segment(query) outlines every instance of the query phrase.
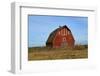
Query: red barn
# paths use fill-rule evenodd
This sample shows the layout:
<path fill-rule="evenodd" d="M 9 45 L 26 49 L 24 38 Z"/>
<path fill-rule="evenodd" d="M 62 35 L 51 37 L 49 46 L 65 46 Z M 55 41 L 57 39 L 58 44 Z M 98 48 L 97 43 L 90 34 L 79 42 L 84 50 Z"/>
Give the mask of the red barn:
<path fill-rule="evenodd" d="M 56 29 L 52 32 L 51 33 L 48 38 L 46 44 L 47 47 L 52 47 L 56 48 L 65 47 L 73 47 L 75 42 L 74 38 L 70 29 L 65 25 L 61 27 L 60 25 L 60 27 Z"/>

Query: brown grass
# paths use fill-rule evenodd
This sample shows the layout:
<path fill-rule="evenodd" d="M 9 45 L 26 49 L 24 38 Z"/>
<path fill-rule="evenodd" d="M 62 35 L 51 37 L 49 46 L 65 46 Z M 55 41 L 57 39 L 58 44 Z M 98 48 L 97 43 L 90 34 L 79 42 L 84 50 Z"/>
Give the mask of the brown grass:
<path fill-rule="evenodd" d="M 73 48 L 56 48 L 42 47 L 37 47 L 29 48 L 28 51 L 28 60 L 48 60 L 61 59 L 75 59 L 84 58 L 88 58 L 88 53 L 87 46 L 79 45 L 77 45 Z"/>

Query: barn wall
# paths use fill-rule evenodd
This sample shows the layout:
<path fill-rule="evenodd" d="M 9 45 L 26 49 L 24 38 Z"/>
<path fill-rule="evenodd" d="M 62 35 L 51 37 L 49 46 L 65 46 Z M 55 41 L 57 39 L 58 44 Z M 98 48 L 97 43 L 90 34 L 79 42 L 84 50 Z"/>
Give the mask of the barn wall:
<path fill-rule="evenodd" d="M 70 31 L 66 30 L 66 28 L 63 28 L 65 29 L 61 29 L 62 30 L 58 31 L 53 41 L 53 47 L 57 48 L 60 47 L 61 47 L 61 43 L 63 42 L 63 38 L 65 38 L 67 42 L 68 45 L 65 47 L 73 47 L 74 45 L 74 40 L 71 33 L 68 35 L 68 32 Z"/>

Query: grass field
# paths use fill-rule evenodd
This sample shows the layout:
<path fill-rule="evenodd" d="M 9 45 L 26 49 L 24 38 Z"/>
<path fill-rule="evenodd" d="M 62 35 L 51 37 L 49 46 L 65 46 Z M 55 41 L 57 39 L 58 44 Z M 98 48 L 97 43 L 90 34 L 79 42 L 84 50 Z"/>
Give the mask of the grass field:
<path fill-rule="evenodd" d="M 42 47 L 36 47 L 28 48 L 28 60 L 48 60 L 63 59 L 77 59 L 84 58 L 88 58 L 88 47 L 85 45 L 77 45 L 73 48 L 56 48 Z"/>

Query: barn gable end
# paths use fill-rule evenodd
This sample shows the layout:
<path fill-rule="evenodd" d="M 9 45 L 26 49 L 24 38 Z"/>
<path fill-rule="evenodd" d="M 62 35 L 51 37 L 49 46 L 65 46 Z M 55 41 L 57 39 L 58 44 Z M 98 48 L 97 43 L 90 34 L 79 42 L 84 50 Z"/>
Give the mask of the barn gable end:
<path fill-rule="evenodd" d="M 65 37 L 65 39 L 67 44 L 66 47 L 68 46 L 73 47 L 74 45 L 74 43 L 75 41 L 71 31 L 66 25 L 63 26 L 56 29 L 52 32 L 51 33 L 48 38 L 46 44 L 47 47 L 58 47 L 56 48 L 62 47 L 62 39 L 63 41 Z M 70 35 L 62 36 L 66 33 L 62 34 L 63 30 L 64 28 L 67 32 L 68 33 L 69 31 Z M 58 34 L 59 32 L 59 36 Z M 61 33 L 61 31 L 62 31 L 62 32 Z"/>

